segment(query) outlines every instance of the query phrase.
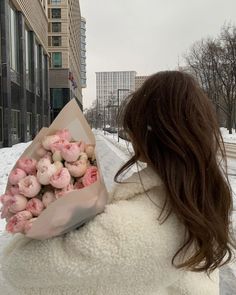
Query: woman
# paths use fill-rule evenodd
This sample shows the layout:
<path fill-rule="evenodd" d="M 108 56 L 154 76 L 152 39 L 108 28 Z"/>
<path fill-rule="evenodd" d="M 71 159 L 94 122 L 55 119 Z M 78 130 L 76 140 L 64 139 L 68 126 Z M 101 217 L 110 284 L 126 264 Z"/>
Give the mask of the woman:
<path fill-rule="evenodd" d="M 218 267 L 231 260 L 233 243 L 230 236 L 230 215 L 232 208 L 232 195 L 227 178 L 223 173 L 216 156 L 217 151 L 221 151 L 220 143 L 221 137 L 215 114 L 211 102 L 191 77 L 184 73 L 174 71 L 157 73 L 149 78 L 127 101 L 123 114 L 123 127 L 131 139 L 135 152 L 133 158 L 116 174 L 116 179 L 132 165 L 140 160 L 147 163 L 147 167 L 116 186 L 110 197 L 110 203 L 106 207 L 105 211 L 83 227 L 64 236 L 42 241 L 30 240 L 20 236 L 9 245 L 2 263 L 3 276 L 19 295 L 49 294 L 118 295 L 171 295 L 175 294 L 208 295 L 219 294 Z"/>

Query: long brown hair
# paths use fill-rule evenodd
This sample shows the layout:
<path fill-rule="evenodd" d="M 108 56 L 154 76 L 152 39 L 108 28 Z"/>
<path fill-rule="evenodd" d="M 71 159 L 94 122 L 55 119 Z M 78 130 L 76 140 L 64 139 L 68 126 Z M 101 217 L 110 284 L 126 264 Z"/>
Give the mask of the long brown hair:
<path fill-rule="evenodd" d="M 186 268 L 193 271 L 205 271 L 209 273 L 218 267 L 230 261 L 234 255 L 231 247 L 235 247 L 231 229 L 232 194 L 227 175 L 219 159 L 225 163 L 227 169 L 224 146 L 213 105 L 194 79 L 189 74 L 178 71 L 168 71 L 155 74 L 147 79 L 143 85 L 126 100 L 125 107 L 121 113 L 122 123 L 125 132 L 130 136 L 134 149 L 134 156 L 116 173 L 115 180 L 141 157 L 156 171 L 164 183 L 167 193 L 167 199 L 159 217 L 166 212 L 163 222 L 169 217 L 170 213 L 174 212 L 185 226 L 187 234 L 186 241 L 172 259 L 172 264 L 180 268 Z M 194 254 L 189 258 L 180 264 L 176 265 L 175 260 L 180 253 L 185 253 L 190 246 L 194 246 Z"/>

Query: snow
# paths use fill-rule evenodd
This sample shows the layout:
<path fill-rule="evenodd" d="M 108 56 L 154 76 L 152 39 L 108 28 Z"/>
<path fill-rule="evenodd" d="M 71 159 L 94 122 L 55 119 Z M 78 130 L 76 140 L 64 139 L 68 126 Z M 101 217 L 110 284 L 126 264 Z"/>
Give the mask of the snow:
<path fill-rule="evenodd" d="M 117 134 L 110 134 L 106 133 L 104 137 L 103 131 L 94 131 L 96 136 L 97 146 L 97 153 L 102 172 L 108 191 L 111 191 L 114 184 L 114 177 L 119 168 L 131 157 L 133 150 L 131 144 L 121 139 L 118 144 L 117 139 Z M 25 149 L 30 143 L 22 143 L 15 145 L 11 148 L 6 148 L 0 149 L 0 194 L 4 193 L 8 175 L 16 161 Z M 236 294 L 236 265 L 235 264 L 227 265 L 220 270 L 220 283 L 221 295 L 231 295 Z M 3 249 L 11 237 L 10 235 L 4 232 L 5 225 L 5 221 L 0 219 L 0 257 L 1 257 Z M 229 159 L 230 182 L 233 190 L 236 194 L 236 159 Z M 230 142 L 236 142 L 236 134 L 228 135 L 225 129 L 223 127 L 221 130 L 225 141 Z M 234 200 L 234 207 L 233 218 L 235 227 L 236 229 L 236 197 Z M 126 176 L 128 176 L 138 169 L 135 167 L 128 172 Z M 3 286 L 4 282 L 0 274 L 0 286 Z M 17 295 L 13 293 L 9 293 L 9 295 Z M 140 170 L 143 167 L 142 164 Z"/>
<path fill-rule="evenodd" d="M 227 129 L 222 127 L 223 128 L 220 128 L 222 136 L 223 136 L 224 142 L 231 143 L 236 143 L 236 134 L 234 129 L 232 130 L 232 134 L 229 134 L 228 130 Z"/>

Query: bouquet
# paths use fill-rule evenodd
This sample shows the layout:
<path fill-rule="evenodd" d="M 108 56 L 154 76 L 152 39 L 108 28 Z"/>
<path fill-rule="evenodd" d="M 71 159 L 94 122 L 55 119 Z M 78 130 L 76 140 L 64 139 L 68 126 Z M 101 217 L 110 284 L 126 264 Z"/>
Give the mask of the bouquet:
<path fill-rule="evenodd" d="M 94 136 L 78 106 L 75 100 L 71 100 L 64 108 L 49 128 L 43 128 L 35 138 L 32 143 L 18 160 L 9 175 L 6 191 L 0 198 L 3 205 L 1 211 L 1 218 L 5 218 L 7 223 L 6 230 L 11 233 L 20 233 L 32 238 L 39 239 L 44 239 L 63 234 L 77 228 L 92 218 L 103 210 L 107 200 L 107 193 L 99 167 L 99 164 L 96 157 Z"/>

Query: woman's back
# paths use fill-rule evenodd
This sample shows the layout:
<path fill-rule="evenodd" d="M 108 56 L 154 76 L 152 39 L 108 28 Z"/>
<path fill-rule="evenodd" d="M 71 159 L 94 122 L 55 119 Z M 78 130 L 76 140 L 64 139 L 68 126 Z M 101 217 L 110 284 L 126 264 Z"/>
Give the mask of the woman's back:
<path fill-rule="evenodd" d="M 162 226 L 156 220 L 160 211 L 146 196 L 144 189 L 158 206 L 162 207 L 165 197 L 165 189 L 161 180 L 152 169 L 147 168 L 128 179 L 126 184 L 118 185 L 111 195 L 111 203 L 106 207 L 106 211 L 78 231 L 73 232 L 63 237 L 41 242 L 21 238 L 10 246 L 3 262 L 3 273 L 7 280 L 16 288 L 19 295 L 53 294 L 100 295 L 106 294 L 113 295 L 144 295 L 150 295 L 154 294 L 163 295 L 183 294 L 200 295 L 218 295 L 218 271 L 211 276 L 216 281 L 212 282 L 205 274 L 199 274 L 178 270 L 171 263 L 172 258 L 184 239 L 184 228 L 173 213 Z M 142 184 L 139 182 L 142 177 Z"/>

